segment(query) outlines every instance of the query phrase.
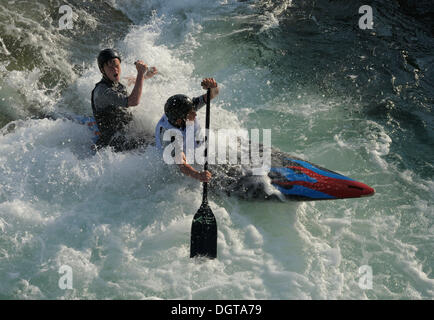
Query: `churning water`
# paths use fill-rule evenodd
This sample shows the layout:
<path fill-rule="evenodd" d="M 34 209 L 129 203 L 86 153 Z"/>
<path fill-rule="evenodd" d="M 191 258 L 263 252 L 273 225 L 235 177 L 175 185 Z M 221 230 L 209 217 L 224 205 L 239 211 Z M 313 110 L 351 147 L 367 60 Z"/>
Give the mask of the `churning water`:
<path fill-rule="evenodd" d="M 433 299 L 434 236 L 433 177 L 434 141 L 432 112 L 434 96 L 432 9 L 410 7 L 410 1 L 378 1 L 372 5 L 374 29 L 359 29 L 359 3 L 346 1 L 120 0 L 86 2 L 77 0 L 68 1 L 73 13 L 73 29 L 59 29 L 61 1 L 0 1 L 0 145 L 0 299 L 419 299 Z M 218 223 L 218 260 L 200 262 L 189 259 L 191 219 L 201 204 L 201 184 L 167 169 L 152 146 L 140 153 L 90 152 L 91 134 L 84 126 L 65 119 L 46 119 L 45 114 L 91 115 L 90 93 L 100 76 L 95 60 L 100 48 L 115 47 L 122 53 L 123 76 L 135 76 L 134 60 L 140 59 L 159 69 L 159 75 L 145 82 L 141 104 L 133 110 L 135 130 L 152 134 L 168 97 L 179 92 L 192 96 L 204 93 L 200 86 L 202 77 L 215 77 L 221 88 L 220 96 L 212 102 L 211 127 L 239 129 L 270 128 L 273 146 L 363 182 L 377 189 L 373 198 L 299 203 L 256 202 L 213 196 L 210 203 Z M 69 266 L 73 276 L 72 289 L 63 289 L 59 284 L 61 266 Z M 372 271 L 372 286 L 363 282 L 364 270 Z"/>

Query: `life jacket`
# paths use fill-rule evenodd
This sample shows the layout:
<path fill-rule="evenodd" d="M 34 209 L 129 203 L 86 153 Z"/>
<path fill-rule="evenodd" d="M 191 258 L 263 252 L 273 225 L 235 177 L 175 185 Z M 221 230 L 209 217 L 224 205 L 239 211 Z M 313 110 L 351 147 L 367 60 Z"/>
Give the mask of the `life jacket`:
<path fill-rule="evenodd" d="M 98 86 L 104 84 L 108 86 L 109 88 L 113 86 L 113 83 L 108 80 L 104 78 L 99 82 L 97 83 L 92 91 L 91 99 L 92 109 L 100 134 L 99 138 L 97 142 L 98 147 L 103 147 L 112 144 L 112 139 L 124 134 L 123 131 L 124 129 L 132 119 L 132 115 L 123 108 L 114 105 L 108 106 L 102 110 L 95 107 L 94 96 L 94 92 Z M 121 93 L 127 96 L 127 92 L 124 86 L 118 84 L 122 86 L 119 91 Z"/>

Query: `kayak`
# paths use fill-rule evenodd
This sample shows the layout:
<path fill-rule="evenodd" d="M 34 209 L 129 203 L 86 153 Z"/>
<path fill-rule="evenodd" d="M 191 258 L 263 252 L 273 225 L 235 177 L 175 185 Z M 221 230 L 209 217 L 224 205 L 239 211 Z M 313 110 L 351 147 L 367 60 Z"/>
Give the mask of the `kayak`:
<path fill-rule="evenodd" d="M 330 200 L 365 197 L 374 195 L 375 191 L 372 187 L 343 175 L 281 151 L 275 148 L 271 148 L 271 167 L 267 175 L 260 176 L 252 174 L 252 170 L 244 165 L 210 165 L 209 169 L 213 175 L 208 188 L 217 193 L 222 193 L 228 196 L 235 196 L 242 199 L 275 200 L 283 201 L 287 200 L 298 201 Z M 92 133 L 92 142 L 96 143 L 100 134 L 94 117 L 88 116 L 76 116 L 75 121 L 86 126 Z"/>
<path fill-rule="evenodd" d="M 275 148 L 271 148 L 271 167 L 267 175 L 261 176 L 252 175 L 251 170 L 244 166 L 236 165 L 227 166 L 227 165 L 210 166 L 210 170 L 213 174 L 213 178 L 211 181 L 211 189 L 222 191 L 227 195 L 247 199 L 282 200 L 303 201 L 326 200 L 330 200 L 365 197 L 374 195 L 375 191 L 372 187 L 343 175 L 299 158 L 290 155 Z"/>
<path fill-rule="evenodd" d="M 100 135 L 99 129 L 96 122 L 95 118 L 91 116 L 73 116 L 72 120 L 88 127 L 88 128 L 92 133 L 92 141 L 95 145 Z"/>

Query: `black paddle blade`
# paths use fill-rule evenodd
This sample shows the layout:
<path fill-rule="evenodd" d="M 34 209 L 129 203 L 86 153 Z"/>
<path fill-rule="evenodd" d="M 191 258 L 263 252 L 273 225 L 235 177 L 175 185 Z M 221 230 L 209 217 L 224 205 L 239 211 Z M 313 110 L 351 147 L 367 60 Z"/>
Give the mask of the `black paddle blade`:
<path fill-rule="evenodd" d="M 213 259 L 217 257 L 217 225 L 215 217 L 211 209 L 207 203 L 202 203 L 202 204 L 198 211 L 195 215 L 193 219 L 191 233 L 191 244 L 190 257 L 192 258 L 196 256 L 204 256 L 208 258 Z"/>

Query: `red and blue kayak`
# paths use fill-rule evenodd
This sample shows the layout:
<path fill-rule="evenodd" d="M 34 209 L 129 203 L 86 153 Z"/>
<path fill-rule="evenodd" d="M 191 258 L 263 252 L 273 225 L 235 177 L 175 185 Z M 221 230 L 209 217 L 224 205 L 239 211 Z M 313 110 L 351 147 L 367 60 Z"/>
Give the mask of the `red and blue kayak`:
<path fill-rule="evenodd" d="M 283 165 L 278 167 L 272 167 L 268 175 L 271 180 L 271 184 L 277 188 L 286 198 L 298 200 L 328 200 L 365 197 L 374 195 L 375 191 L 372 187 L 340 174 L 303 160 L 292 157 L 286 157 L 282 159 Z"/>

